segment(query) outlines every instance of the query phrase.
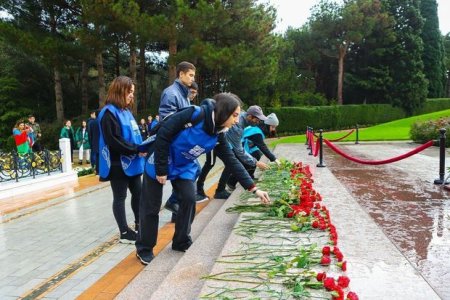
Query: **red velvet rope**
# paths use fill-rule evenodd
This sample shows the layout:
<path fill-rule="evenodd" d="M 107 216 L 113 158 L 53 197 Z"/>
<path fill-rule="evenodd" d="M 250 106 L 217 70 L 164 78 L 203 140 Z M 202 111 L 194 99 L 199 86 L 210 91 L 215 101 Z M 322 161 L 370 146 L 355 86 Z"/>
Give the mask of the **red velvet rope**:
<path fill-rule="evenodd" d="M 352 130 L 342 137 L 337 139 L 331 140 L 328 141 L 332 142 L 337 142 L 347 137 L 352 134 L 355 130 L 353 128 Z"/>
<path fill-rule="evenodd" d="M 404 159 L 424 150 L 425 149 L 433 145 L 433 141 L 431 140 L 424 144 L 406 153 L 399 156 L 388 159 L 376 161 L 371 161 L 363 160 L 349 156 L 350 155 L 346 154 L 339 149 L 329 141 L 325 139 L 324 138 L 324 142 L 334 151 L 338 154 L 350 160 L 358 163 L 372 165 L 376 165 L 385 164 L 398 161 Z"/>
<path fill-rule="evenodd" d="M 313 153 L 314 157 L 317 157 L 318 154 L 321 146 L 320 144 L 320 140 L 318 138 L 316 141 L 315 147 L 315 151 Z"/>
<path fill-rule="evenodd" d="M 316 149 L 314 141 L 314 134 L 311 132 L 310 131 L 309 140 L 311 151 L 311 153 L 315 153 Z"/>
<path fill-rule="evenodd" d="M 328 141 L 335 142 L 339 141 L 347 137 L 354 132 L 354 129 L 352 129 L 352 130 L 342 137 L 337 139 L 331 140 Z M 313 135 L 317 138 L 320 137 L 316 134 Z"/>

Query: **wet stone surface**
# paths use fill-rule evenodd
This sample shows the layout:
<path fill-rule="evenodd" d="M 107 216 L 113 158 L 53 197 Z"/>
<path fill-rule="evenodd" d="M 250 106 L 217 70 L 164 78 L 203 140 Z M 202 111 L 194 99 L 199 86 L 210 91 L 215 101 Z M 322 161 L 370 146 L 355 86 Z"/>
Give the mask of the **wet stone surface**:
<path fill-rule="evenodd" d="M 402 161 L 385 165 L 374 166 L 355 163 L 342 157 L 325 147 L 324 157 L 327 166 L 342 184 L 344 184 L 358 202 L 383 230 L 387 236 L 401 252 L 429 283 L 443 299 L 450 299 L 450 191 L 443 190 L 441 186 L 433 184 L 433 180 L 438 178 L 439 167 L 438 148 L 433 147 Z M 338 147 L 351 156 L 369 160 L 378 160 L 398 156 L 418 146 L 413 144 L 394 144 L 340 145 Z"/>

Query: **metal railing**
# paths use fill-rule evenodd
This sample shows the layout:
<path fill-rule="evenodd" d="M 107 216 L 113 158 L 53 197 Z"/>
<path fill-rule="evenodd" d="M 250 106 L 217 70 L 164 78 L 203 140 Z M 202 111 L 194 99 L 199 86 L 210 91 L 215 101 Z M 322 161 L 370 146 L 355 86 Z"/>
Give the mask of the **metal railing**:
<path fill-rule="evenodd" d="M 53 172 L 62 172 L 61 150 L 50 151 L 48 150 L 44 150 L 39 152 L 23 154 L 19 154 L 15 151 L 9 152 L 0 152 L 0 182 L 4 182 L 13 180 L 18 181 L 22 178 L 30 177 L 34 178 L 38 175 L 45 174 L 49 175 Z"/>

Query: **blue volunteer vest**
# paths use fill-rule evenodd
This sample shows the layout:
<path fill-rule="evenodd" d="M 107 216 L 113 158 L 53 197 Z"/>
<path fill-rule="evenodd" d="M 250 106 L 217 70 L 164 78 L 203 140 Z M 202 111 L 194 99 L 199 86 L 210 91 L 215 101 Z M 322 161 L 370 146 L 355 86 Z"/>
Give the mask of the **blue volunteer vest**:
<path fill-rule="evenodd" d="M 137 124 L 131 112 L 127 109 L 122 110 L 111 104 L 107 104 L 101 111 L 98 117 L 100 125 L 106 110 L 109 110 L 116 118 L 119 122 L 121 126 L 122 135 L 125 140 L 131 143 L 140 145 L 142 142 L 142 138 Z M 130 156 L 122 155 L 120 157 L 121 165 L 125 174 L 128 176 L 142 175 L 144 168 L 144 158 L 139 157 L 139 155 L 135 154 Z M 100 177 L 107 178 L 111 168 L 110 152 L 108 147 L 105 143 L 101 125 L 99 127 L 100 136 L 99 134 L 99 167 Z"/>
<path fill-rule="evenodd" d="M 170 146 L 168 165 L 168 180 L 180 179 L 195 180 L 198 172 L 200 168 L 198 163 L 197 158 L 204 153 L 210 152 L 215 146 L 217 142 L 218 136 L 216 135 L 211 136 L 203 130 L 204 120 L 202 120 L 193 126 L 185 128 L 175 136 Z M 147 159 L 145 165 L 145 171 L 148 176 L 156 180 L 156 175 L 154 157 L 154 151 Z M 193 121 L 200 113 L 202 108 L 196 106 L 191 118 Z"/>
<path fill-rule="evenodd" d="M 259 148 L 252 143 L 249 139 L 249 137 L 258 134 L 260 134 L 264 140 L 265 136 L 262 130 L 257 126 L 248 126 L 244 129 L 243 133 L 241 141 L 242 141 L 244 150 L 248 153 L 251 154 L 259 150 Z"/>

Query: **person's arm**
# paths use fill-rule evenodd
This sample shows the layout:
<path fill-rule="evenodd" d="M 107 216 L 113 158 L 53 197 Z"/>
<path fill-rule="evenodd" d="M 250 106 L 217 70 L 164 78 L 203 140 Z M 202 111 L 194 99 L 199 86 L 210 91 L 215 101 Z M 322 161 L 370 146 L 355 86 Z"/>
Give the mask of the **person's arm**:
<path fill-rule="evenodd" d="M 106 111 L 101 121 L 101 126 L 105 142 L 108 146 L 110 151 L 118 153 L 124 155 L 130 155 L 138 153 L 138 145 L 127 141 L 123 138 L 121 128 L 119 123 L 115 117 L 110 111 Z"/>
<path fill-rule="evenodd" d="M 251 156 L 250 154 L 246 153 L 242 146 L 241 142 L 242 134 L 242 129 L 236 125 L 235 125 L 227 131 L 225 135 L 227 141 L 231 146 L 237 158 L 243 163 L 251 167 L 255 167 L 256 165 L 256 159 Z"/>
<path fill-rule="evenodd" d="M 229 148 L 228 143 L 224 135 L 220 133 L 218 141 L 219 141 L 214 150 L 217 155 L 223 162 L 226 166 L 230 168 L 231 173 L 235 176 L 239 183 L 247 190 L 254 193 L 258 197 L 259 197 L 262 203 L 270 203 L 270 198 L 267 192 L 258 189 L 253 180 L 247 171 L 242 164 L 236 157 L 232 150 Z"/>
<path fill-rule="evenodd" d="M 252 141 L 254 145 L 258 147 L 267 158 L 272 162 L 276 160 L 276 158 L 274 154 L 270 151 L 264 141 L 262 136 L 259 134 L 255 134 L 247 138 Z"/>
<path fill-rule="evenodd" d="M 185 125 L 191 121 L 193 112 L 195 108 L 194 107 L 187 109 L 185 109 L 173 115 L 165 121 L 161 126 L 158 131 L 157 136 L 155 143 L 155 168 L 157 176 L 168 176 L 168 162 L 170 147 L 170 145 L 174 137 L 181 131 L 185 129 Z"/>

